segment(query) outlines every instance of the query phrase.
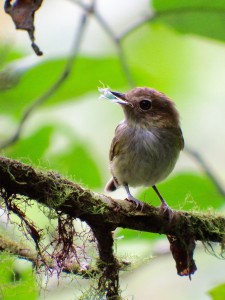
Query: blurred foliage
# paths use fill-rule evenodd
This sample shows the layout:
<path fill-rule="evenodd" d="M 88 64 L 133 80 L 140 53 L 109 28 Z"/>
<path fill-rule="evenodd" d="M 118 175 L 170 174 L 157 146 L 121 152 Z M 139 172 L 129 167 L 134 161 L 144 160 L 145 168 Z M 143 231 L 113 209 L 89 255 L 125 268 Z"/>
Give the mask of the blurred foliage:
<path fill-rule="evenodd" d="M 79 100 L 79 96 L 92 91 L 96 91 L 97 87 L 101 85 L 101 81 L 104 83 L 110 83 L 110 85 L 120 87 L 126 85 L 125 77 L 121 70 L 117 57 L 111 58 L 98 58 L 80 57 L 77 60 L 77 64 L 68 78 L 60 89 L 50 97 L 46 103 L 46 105 L 51 105 L 59 103 L 73 99 L 73 101 Z M 8 113 L 12 116 L 14 116 L 18 119 L 21 118 L 21 111 L 29 105 L 31 101 L 39 96 L 43 93 L 59 78 L 65 67 L 66 63 L 66 59 L 57 59 L 59 58 L 45 61 L 41 63 L 21 71 L 19 84 L 15 87 L 2 93 L 0 99 L 1 113 Z M 20 97 L 21 101 L 18 101 L 18 94 Z"/>
<path fill-rule="evenodd" d="M 180 173 L 180 174 L 171 178 L 157 185 L 160 191 L 166 200 L 168 204 L 172 206 L 174 209 L 187 210 L 206 210 L 209 208 L 220 208 L 224 203 L 224 198 L 219 192 L 213 184 L 207 177 L 197 173 Z M 144 200 L 146 202 L 151 203 L 155 205 L 159 204 L 159 200 L 152 189 L 142 192 L 139 198 Z"/>
<path fill-rule="evenodd" d="M 51 169 L 57 172 L 60 170 L 61 174 L 71 178 L 77 182 L 90 188 L 94 188 L 102 186 L 101 177 L 98 166 L 91 154 L 85 142 L 82 142 L 78 137 L 73 134 L 69 140 L 69 144 L 63 151 L 53 151 L 53 153 L 48 153 L 52 138 L 55 132 L 65 132 L 62 127 L 46 125 L 37 129 L 37 130 L 27 137 L 21 138 L 16 144 L 9 147 L 6 151 L 7 156 L 26 162 L 31 163 L 34 165 L 47 169 Z M 68 129 L 66 135 L 70 137 Z"/>
<path fill-rule="evenodd" d="M 184 1 L 174 0 L 165 1 L 163 0 L 153 0 L 153 6 L 158 15 L 156 21 L 162 22 L 167 24 L 182 33 L 192 33 L 216 39 L 220 40 L 225 41 L 225 33 L 224 29 L 225 19 L 225 0 L 210 1 L 212 0 L 182 0 Z"/>
<path fill-rule="evenodd" d="M 144 25 L 139 30 L 134 32 L 132 35 L 128 36 L 124 42 L 124 46 L 131 71 L 137 86 L 151 86 L 164 91 L 169 94 L 173 94 L 174 89 L 179 85 L 183 84 L 188 75 L 183 72 L 184 69 L 189 70 L 191 63 L 191 59 L 187 45 L 187 41 L 185 39 L 181 40 L 179 36 L 169 29 L 162 25 L 153 23 L 150 27 L 148 23 Z M 177 85 L 173 85 L 175 81 Z"/>
<path fill-rule="evenodd" d="M 222 285 L 219 285 L 210 290 L 208 293 L 211 297 L 212 300 L 220 300 L 225 299 L 225 284 L 220 284 Z"/>
<path fill-rule="evenodd" d="M 18 75 L 14 71 L 12 67 L 11 69 L 10 63 L 21 58 L 22 54 L 20 53 L 8 46 L 1 45 L 1 42 L 0 45 L 0 92 L 2 96 L 2 92 L 9 89 L 13 87 L 17 84 L 19 79 Z M 0 102 L 1 104 L 1 99 Z"/>
<path fill-rule="evenodd" d="M 53 131 L 54 130 L 52 126 L 45 126 L 34 132 L 29 136 L 27 137 L 22 137 L 16 144 L 12 146 L 7 149 L 6 154 L 10 157 L 19 159 L 32 162 L 35 166 L 41 164 L 41 161 L 44 156 L 46 151 L 50 145 L 51 139 L 51 135 Z"/>
<path fill-rule="evenodd" d="M 55 170 L 60 169 L 62 174 L 70 175 L 76 182 L 86 186 L 88 185 L 88 188 L 96 188 L 102 186 L 102 182 L 101 177 L 98 166 L 97 161 L 95 163 L 94 157 L 91 156 L 88 150 L 83 143 L 76 142 L 69 146 L 67 151 L 63 153 L 58 153 L 51 156 L 51 165 Z"/>
<path fill-rule="evenodd" d="M 20 300 L 30 300 L 37 299 L 38 293 L 36 285 L 36 279 L 33 273 L 31 266 L 24 268 L 15 267 L 15 258 L 6 253 L 1 253 L 0 258 L 0 298 L 6 300 L 11 300 L 15 299 Z"/>
<path fill-rule="evenodd" d="M 2 68 L 6 66 L 10 63 L 23 57 L 23 54 L 18 51 L 15 49 L 13 49 L 10 45 L 6 45 L 2 44 L 0 46 L 0 68 Z"/>

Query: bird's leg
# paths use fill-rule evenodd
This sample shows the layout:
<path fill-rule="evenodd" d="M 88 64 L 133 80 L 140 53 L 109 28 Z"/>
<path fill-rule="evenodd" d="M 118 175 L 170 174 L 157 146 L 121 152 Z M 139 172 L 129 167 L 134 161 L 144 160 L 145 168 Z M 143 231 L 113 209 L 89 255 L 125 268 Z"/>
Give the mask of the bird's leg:
<path fill-rule="evenodd" d="M 127 193 L 127 197 L 128 195 L 127 200 L 134 203 L 135 203 L 136 207 L 138 208 L 140 206 L 142 211 L 143 207 L 144 207 L 144 203 L 137 199 L 132 196 L 130 192 L 128 184 L 124 184 L 124 187 Z"/>
<path fill-rule="evenodd" d="M 167 203 L 163 198 L 159 192 L 156 186 L 154 184 L 152 187 L 155 192 L 159 198 L 161 202 L 161 207 L 165 209 L 169 208 L 168 204 Z"/>
<path fill-rule="evenodd" d="M 155 185 L 152 186 L 152 187 L 155 192 L 159 198 L 161 202 L 160 209 L 162 209 L 163 213 L 167 212 L 169 216 L 170 221 L 171 220 L 173 216 L 173 212 L 172 210 L 167 203 L 163 198 Z"/>

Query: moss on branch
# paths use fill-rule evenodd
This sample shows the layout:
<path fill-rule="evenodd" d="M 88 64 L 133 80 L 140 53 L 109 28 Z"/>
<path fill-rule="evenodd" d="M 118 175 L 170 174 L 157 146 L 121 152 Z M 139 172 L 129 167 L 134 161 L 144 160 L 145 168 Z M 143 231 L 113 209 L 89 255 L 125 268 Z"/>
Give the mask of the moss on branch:
<path fill-rule="evenodd" d="M 95 193 L 52 172 L 44 172 L 34 169 L 32 166 L 24 164 L 18 161 L 10 159 L 4 157 L 0 157 L 0 188 L 5 191 L 8 195 L 16 194 L 23 195 L 38 202 L 52 209 L 59 210 L 73 218 L 78 218 L 89 223 L 98 225 L 102 224 L 103 228 L 106 226 L 112 230 L 120 227 L 143 231 L 169 235 L 182 235 L 186 233 L 194 235 L 196 240 L 216 242 L 224 242 L 225 232 L 225 217 L 217 214 L 195 212 L 175 211 L 173 219 L 169 222 L 167 216 L 162 214 L 159 208 L 145 204 L 144 208 L 141 212 L 135 209 L 131 202 L 120 200 L 116 200 L 102 194 Z"/>
<path fill-rule="evenodd" d="M 87 278 L 89 274 L 99 277 L 98 290 L 105 294 L 107 299 L 119 299 L 119 275 L 120 265 L 113 253 L 113 240 L 112 231 L 119 227 L 148 232 L 163 234 L 167 236 L 172 254 L 176 262 L 178 275 L 191 276 L 197 269 L 193 257 L 195 246 L 195 241 L 199 240 L 205 243 L 217 242 L 224 246 L 225 230 L 225 217 L 221 215 L 197 212 L 174 211 L 172 220 L 158 208 L 145 204 L 142 211 L 136 209 L 134 205 L 127 201 L 113 199 L 105 195 L 96 193 L 68 180 L 53 172 L 44 172 L 36 169 L 29 165 L 4 157 L 0 157 L 0 196 L 4 199 L 7 209 L 16 214 L 26 224 L 27 230 L 34 241 L 39 254 L 44 262 L 44 255 L 39 248 L 39 241 L 33 233 L 38 232 L 22 210 L 17 206 L 21 195 L 47 207 L 56 213 L 60 227 L 58 239 L 56 243 L 59 248 L 54 257 L 54 250 L 51 259 L 55 258 L 56 264 L 60 262 L 60 267 L 63 272 L 75 273 Z M 75 218 L 85 221 L 91 228 L 96 240 L 99 257 L 98 264 L 92 270 L 83 270 L 77 265 L 68 266 L 64 262 L 76 253 L 73 243 L 73 234 L 75 230 L 72 223 Z M 1 250 L 8 249 L 10 253 L 19 255 L 18 246 L 8 242 L 5 247 L 5 240 L 0 238 Z M 54 263 L 48 261 L 45 266 L 54 269 Z M 35 254 L 31 252 L 29 260 L 34 261 Z"/>

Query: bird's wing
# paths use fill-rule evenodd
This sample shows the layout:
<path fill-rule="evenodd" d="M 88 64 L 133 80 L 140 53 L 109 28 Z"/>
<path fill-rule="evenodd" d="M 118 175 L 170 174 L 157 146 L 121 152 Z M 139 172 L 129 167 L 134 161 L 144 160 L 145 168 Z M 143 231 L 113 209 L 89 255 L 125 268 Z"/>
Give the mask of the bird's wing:
<path fill-rule="evenodd" d="M 111 162 L 115 156 L 119 154 L 120 149 L 119 145 L 119 141 L 118 143 L 120 137 L 119 136 L 117 133 L 119 129 L 123 126 L 123 125 L 122 121 L 116 128 L 115 130 L 115 134 L 111 144 L 109 155 L 109 158 Z"/>

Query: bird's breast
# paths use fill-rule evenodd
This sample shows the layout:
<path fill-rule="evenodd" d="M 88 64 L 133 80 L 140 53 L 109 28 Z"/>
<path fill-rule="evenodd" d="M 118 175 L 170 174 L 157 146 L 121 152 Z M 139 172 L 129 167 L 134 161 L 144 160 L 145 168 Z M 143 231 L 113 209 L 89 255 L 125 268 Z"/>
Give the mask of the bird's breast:
<path fill-rule="evenodd" d="M 180 150 L 178 146 L 178 136 L 168 129 L 163 129 L 153 128 L 151 131 L 144 128 L 133 127 L 129 127 L 122 123 L 121 126 L 116 133 L 117 137 L 118 150 L 116 154 L 113 158 L 110 165 L 113 176 L 117 178 L 119 184 L 128 184 L 133 187 L 138 186 L 151 186 L 166 178 L 173 169 L 177 160 Z"/>

